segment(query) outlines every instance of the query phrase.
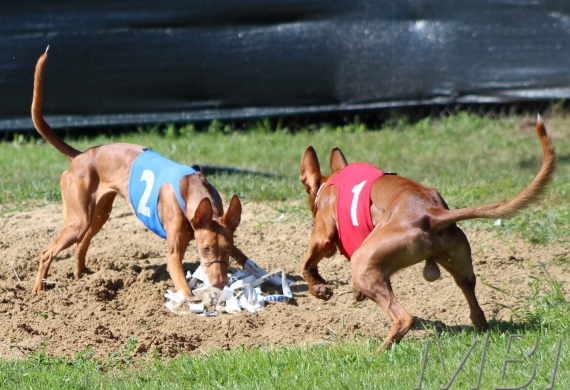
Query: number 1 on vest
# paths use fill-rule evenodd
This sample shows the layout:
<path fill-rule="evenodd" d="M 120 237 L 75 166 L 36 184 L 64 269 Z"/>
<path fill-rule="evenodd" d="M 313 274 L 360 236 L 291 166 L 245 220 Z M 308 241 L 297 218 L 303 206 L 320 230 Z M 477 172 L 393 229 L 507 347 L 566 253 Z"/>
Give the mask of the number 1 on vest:
<path fill-rule="evenodd" d="M 366 183 L 366 179 L 359 184 L 354 186 L 351 192 L 355 194 L 354 195 L 351 205 L 351 218 L 353 226 L 359 226 L 358 222 L 357 213 L 357 208 L 359 196 L 363 188 Z"/>

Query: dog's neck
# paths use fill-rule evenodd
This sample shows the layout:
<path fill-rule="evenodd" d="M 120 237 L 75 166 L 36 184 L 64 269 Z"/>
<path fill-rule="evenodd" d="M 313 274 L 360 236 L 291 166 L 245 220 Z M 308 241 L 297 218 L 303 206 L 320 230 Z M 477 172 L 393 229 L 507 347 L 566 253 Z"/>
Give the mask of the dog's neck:
<path fill-rule="evenodd" d="M 315 196 L 314 203 L 314 208 L 317 208 L 317 204 L 318 198 L 321 192 L 325 185 L 325 182 L 323 182 L 320 186 Z"/>

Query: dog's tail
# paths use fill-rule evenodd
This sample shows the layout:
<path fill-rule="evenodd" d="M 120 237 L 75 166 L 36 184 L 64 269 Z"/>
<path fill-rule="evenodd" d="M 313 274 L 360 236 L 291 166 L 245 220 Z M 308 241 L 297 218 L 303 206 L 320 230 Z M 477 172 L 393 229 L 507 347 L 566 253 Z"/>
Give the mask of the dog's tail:
<path fill-rule="evenodd" d="M 556 159 L 554 149 L 551 140 L 546 131 L 542 118 L 538 114 L 536 125 L 536 130 L 543 149 L 543 162 L 540 170 L 534 179 L 527 188 L 510 200 L 497 204 L 488 205 L 474 208 L 467 208 L 452 210 L 445 210 L 431 218 L 431 228 L 437 231 L 442 229 L 453 223 L 465 220 L 480 218 L 499 219 L 511 217 L 537 200 L 543 193 L 547 185 L 551 180 L 556 166 L 555 161 Z"/>
<path fill-rule="evenodd" d="M 48 51 L 46 48 L 46 52 L 38 59 L 35 70 L 33 98 L 31 110 L 32 119 L 37 130 L 46 140 L 71 161 L 82 152 L 72 147 L 59 138 L 44 119 L 42 115 L 43 93 L 43 83 L 44 69 L 48 59 Z"/>

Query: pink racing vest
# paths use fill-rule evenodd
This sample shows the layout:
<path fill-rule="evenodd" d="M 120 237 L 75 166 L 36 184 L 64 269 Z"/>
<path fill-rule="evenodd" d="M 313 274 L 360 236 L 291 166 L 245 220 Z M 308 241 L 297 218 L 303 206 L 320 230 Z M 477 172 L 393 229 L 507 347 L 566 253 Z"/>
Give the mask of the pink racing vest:
<path fill-rule="evenodd" d="M 327 184 L 325 188 L 333 185 L 337 186 L 338 195 L 337 200 L 337 227 L 340 241 L 339 250 L 349 261 L 354 253 L 374 228 L 370 213 L 371 199 L 370 195 L 371 187 L 375 180 L 385 174 L 370 164 L 358 163 L 348 164 Z"/>

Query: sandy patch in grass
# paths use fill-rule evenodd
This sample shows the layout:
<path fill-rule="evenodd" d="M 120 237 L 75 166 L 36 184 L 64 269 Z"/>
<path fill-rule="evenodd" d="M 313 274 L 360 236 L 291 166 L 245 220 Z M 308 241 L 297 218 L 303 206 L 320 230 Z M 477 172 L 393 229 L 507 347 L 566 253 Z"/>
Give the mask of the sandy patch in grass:
<path fill-rule="evenodd" d="M 319 301 L 308 294 L 307 286 L 300 274 L 300 266 L 305 254 L 311 228 L 309 220 L 295 215 L 284 215 L 270 204 L 245 203 L 243 219 L 236 236 L 237 245 L 256 262 L 268 270 L 283 268 L 295 282 L 291 288 L 299 305 L 270 304 L 264 311 L 254 314 L 248 312 L 211 318 L 193 316 L 177 317 L 164 307 L 164 292 L 173 286 L 165 268 L 166 250 L 165 242 L 145 229 L 121 200 L 117 200 L 110 220 L 92 242 L 87 261 L 89 272 L 80 280 L 74 280 L 73 248 L 63 251 L 51 266 L 49 279 L 60 282 L 59 286 L 39 295 L 31 294 L 40 252 L 56 237 L 62 225 L 61 205 L 55 204 L 23 212 L 10 213 L 0 219 L 0 355 L 3 359 L 23 357 L 47 346 L 48 355 L 71 355 L 91 344 L 96 356 L 101 357 L 120 350 L 131 336 L 137 340 L 137 353 L 158 351 L 164 356 L 174 356 L 182 352 L 206 351 L 210 348 L 234 349 L 244 345 L 302 345 L 319 343 L 327 339 L 351 338 L 358 334 L 381 338 L 388 333 L 388 320 L 378 307 L 369 300 L 354 306 L 350 292 L 351 278 L 348 262 L 338 255 L 321 263 L 321 274 L 336 286 L 333 298 L 328 302 Z M 569 265 L 570 249 L 569 243 L 552 243 L 547 246 L 529 244 L 491 230 L 486 232 L 467 231 L 473 250 L 474 264 L 478 278 L 477 295 L 488 319 L 510 320 L 512 313 L 501 306 L 524 300 L 530 292 L 529 276 L 545 278 L 543 263 L 548 274 L 560 281 L 570 281 Z M 393 277 L 393 286 L 397 297 L 412 315 L 426 320 L 439 321 L 452 326 L 470 325 L 466 301 L 450 276 L 442 271 L 443 278 L 433 283 L 423 281 L 421 264 L 405 270 Z M 192 243 L 186 254 L 186 268 L 193 271 L 199 263 Z M 421 336 L 423 331 L 411 331 L 407 338 Z M 509 291 L 506 295 L 481 282 Z M 570 282 L 563 285 L 568 295 Z M 11 262 L 21 281 L 17 281 Z"/>

